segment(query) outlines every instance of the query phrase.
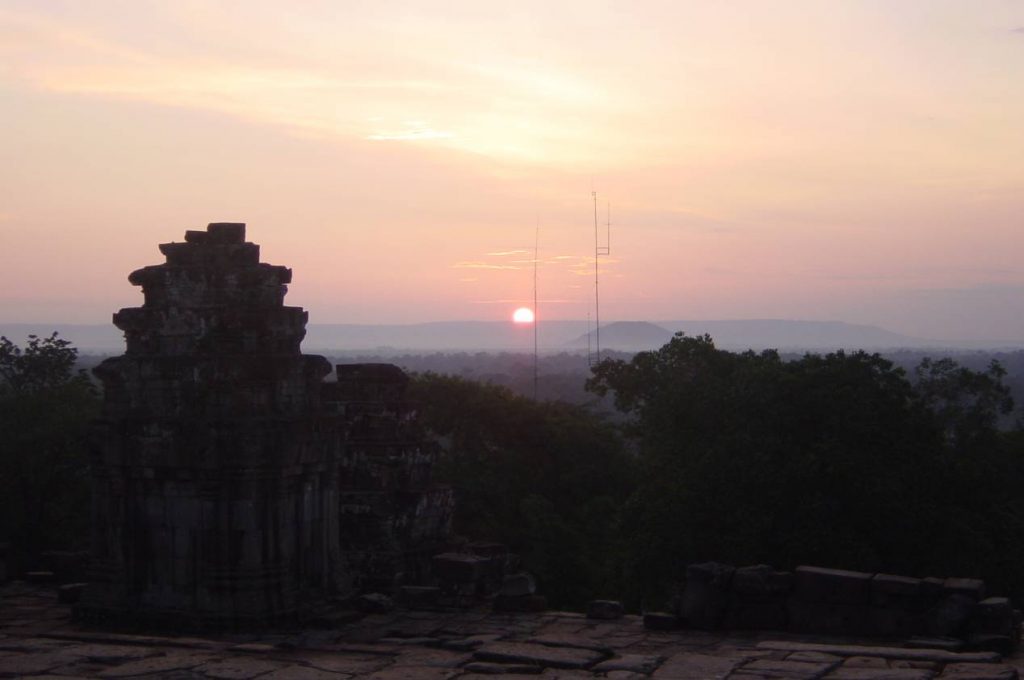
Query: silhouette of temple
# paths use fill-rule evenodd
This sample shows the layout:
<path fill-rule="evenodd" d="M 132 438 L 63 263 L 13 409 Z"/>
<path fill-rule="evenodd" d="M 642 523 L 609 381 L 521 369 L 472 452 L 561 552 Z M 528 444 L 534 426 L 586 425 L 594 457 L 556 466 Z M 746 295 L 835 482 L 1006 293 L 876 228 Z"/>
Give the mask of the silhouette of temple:
<path fill-rule="evenodd" d="M 325 358 L 300 353 L 308 315 L 302 308 L 283 305 L 291 270 L 259 262 L 259 246 L 245 241 L 245 224 L 213 223 L 204 231 L 186 231 L 184 242 L 159 245 L 167 262 L 133 271 L 128 281 L 143 288 L 144 305 L 116 312 L 113 323 L 125 333 L 126 354 L 105 361 L 94 370 L 104 387 L 104 404 L 93 448 L 93 550 L 90 578 L 77 610 L 81 618 L 191 627 L 233 627 L 294 622 L 315 614 L 329 603 L 363 589 L 380 589 L 413 582 L 449 534 L 452 493 L 430 482 L 437 450 L 425 444 L 416 424 L 414 407 L 404 398 L 408 377 L 394 365 L 338 365 L 336 382 L 325 381 L 332 369 Z"/>

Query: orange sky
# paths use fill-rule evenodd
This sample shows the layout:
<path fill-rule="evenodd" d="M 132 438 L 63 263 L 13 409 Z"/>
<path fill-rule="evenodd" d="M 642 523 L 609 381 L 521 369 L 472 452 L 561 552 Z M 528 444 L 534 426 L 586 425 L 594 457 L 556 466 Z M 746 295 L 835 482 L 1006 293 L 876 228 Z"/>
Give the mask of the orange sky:
<path fill-rule="evenodd" d="M 125 279 L 131 269 L 161 261 L 155 246 L 212 221 L 245 221 L 267 260 L 296 270 L 288 303 L 307 307 L 314 322 L 407 322 L 449 319 L 502 319 L 531 299 L 534 226 L 540 221 L 542 318 L 585 318 L 592 300 L 592 188 L 612 203 L 612 257 L 602 261 L 602 319 L 775 318 L 840 319 L 937 339 L 979 338 L 1024 341 L 1024 4 L 1009 0 L 816 0 L 777 2 L 304 2 L 94 2 L 6 1 L 0 13 L 0 321 L 106 322 L 111 312 L 141 299 Z"/>

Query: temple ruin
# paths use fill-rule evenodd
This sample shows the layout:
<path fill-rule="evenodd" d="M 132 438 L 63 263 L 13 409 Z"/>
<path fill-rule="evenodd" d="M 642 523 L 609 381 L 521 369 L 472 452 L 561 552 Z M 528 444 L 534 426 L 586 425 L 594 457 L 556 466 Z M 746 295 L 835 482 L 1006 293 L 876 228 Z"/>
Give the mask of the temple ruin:
<path fill-rule="evenodd" d="M 325 358 L 300 353 L 308 315 L 302 308 L 283 305 L 291 270 L 260 262 L 260 246 L 245 241 L 245 224 L 213 223 L 204 231 L 187 231 L 184 241 L 159 245 L 167 262 L 133 271 L 128 280 L 143 289 L 144 304 L 116 312 L 113 323 L 125 333 L 126 354 L 105 361 L 94 371 L 104 386 L 103 414 L 97 424 L 93 457 L 93 555 L 88 584 L 76 611 L 82 619 L 191 627 L 243 627 L 297 622 L 360 590 L 415 582 L 429 556 L 439 551 L 450 529 L 452 493 L 430 482 L 436 450 L 425 444 L 404 393 L 408 377 L 391 365 L 338 366 L 336 381 L 326 380 L 333 371 Z"/>

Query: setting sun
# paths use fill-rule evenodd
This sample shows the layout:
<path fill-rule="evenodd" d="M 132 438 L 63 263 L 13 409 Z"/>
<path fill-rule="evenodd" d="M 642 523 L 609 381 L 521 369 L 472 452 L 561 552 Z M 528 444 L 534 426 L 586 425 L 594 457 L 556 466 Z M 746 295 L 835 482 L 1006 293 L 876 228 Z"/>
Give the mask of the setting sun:
<path fill-rule="evenodd" d="M 512 317 L 514 323 L 521 324 L 529 324 L 534 322 L 535 317 L 533 312 L 530 308 L 522 307 L 515 310 Z"/>

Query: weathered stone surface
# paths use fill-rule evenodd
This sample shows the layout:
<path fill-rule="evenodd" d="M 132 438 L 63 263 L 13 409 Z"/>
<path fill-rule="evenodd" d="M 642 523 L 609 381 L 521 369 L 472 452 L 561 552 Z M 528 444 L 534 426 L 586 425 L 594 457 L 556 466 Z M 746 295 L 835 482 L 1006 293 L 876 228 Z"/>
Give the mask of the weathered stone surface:
<path fill-rule="evenodd" d="M 215 658 L 209 654 L 175 650 L 163 655 L 127 662 L 105 670 L 97 674 L 101 678 L 117 678 L 149 675 L 162 676 L 173 671 L 190 669 L 211 662 Z"/>
<path fill-rule="evenodd" d="M 976 601 L 970 596 L 956 592 L 945 596 L 924 615 L 925 631 L 931 636 L 958 636 L 964 633 L 968 623 L 976 606 Z"/>
<path fill-rule="evenodd" d="M 934 673 L 928 670 L 907 668 L 870 668 L 844 666 L 826 675 L 827 680 L 930 680 L 934 677 Z"/>
<path fill-rule="evenodd" d="M 528 675 L 540 674 L 542 670 L 542 666 L 529 664 L 505 664 L 490 662 L 472 662 L 465 665 L 463 669 L 468 672 L 489 675 L 523 674 Z"/>
<path fill-rule="evenodd" d="M 299 665 L 290 665 L 263 675 L 259 676 L 260 680 L 345 680 L 351 676 L 345 674 L 334 673 Z"/>
<path fill-rule="evenodd" d="M 605 673 L 616 671 L 626 671 L 638 673 L 649 674 L 653 672 L 666 658 L 655 655 L 633 654 L 628 654 L 601 662 L 591 668 L 592 672 Z"/>
<path fill-rule="evenodd" d="M 947 593 L 952 593 L 965 595 L 971 598 L 975 601 L 979 601 L 985 598 L 986 592 L 986 586 L 984 580 L 969 578 L 959 578 L 951 577 L 945 579 L 943 583 L 943 590 Z"/>
<path fill-rule="evenodd" d="M 975 634 L 1010 635 L 1014 622 L 1014 615 L 1013 608 L 1008 598 L 1002 597 L 990 597 L 977 603 L 973 610 L 969 625 L 970 631 Z"/>
<path fill-rule="evenodd" d="M 891 659 L 934 661 L 941 663 L 992 663 L 1000 660 L 1000 655 L 989 652 L 951 652 L 943 650 L 904 648 L 850 644 L 851 645 L 788 641 L 764 640 L 756 645 L 758 649 L 792 652 L 821 652 L 845 657 L 854 656 L 873 656 Z"/>
<path fill-rule="evenodd" d="M 610 600 L 594 600 L 589 603 L 587 613 L 588 618 L 595 619 L 611 620 L 621 618 L 626 613 L 621 602 Z"/>
<path fill-rule="evenodd" d="M 808 566 L 799 566 L 795 572 L 795 594 L 801 601 L 855 605 L 865 605 L 869 602 L 872 574 L 836 569 L 830 569 Z"/>
<path fill-rule="evenodd" d="M 143 288 L 143 306 L 119 310 L 113 321 L 125 333 L 126 354 L 105 360 L 93 372 L 104 383 L 104 402 L 93 453 L 95 541 L 89 579 L 76 612 L 85 620 L 206 629 L 266 626 L 324 617 L 324 604 L 358 592 L 392 592 L 399 572 L 409 584 L 429 576 L 429 559 L 451 526 L 452 490 L 432 485 L 429 477 L 438 451 L 424 441 L 405 393 L 409 376 L 390 364 L 340 365 L 334 383 L 322 381 L 332 368 L 324 358 L 300 353 L 308 314 L 300 308 L 283 305 L 291 270 L 259 262 L 259 246 L 246 242 L 243 223 L 213 223 L 204 231 L 188 231 L 184 242 L 160 245 L 167 262 L 133 271 L 128 281 Z"/>
<path fill-rule="evenodd" d="M 701 654 L 683 653 L 669 657 L 651 676 L 663 680 L 724 680 L 744 659 L 720 657 Z"/>
<path fill-rule="evenodd" d="M 954 663 L 946 666 L 939 677 L 943 679 L 956 680 L 1015 680 L 1019 677 L 1017 670 L 1011 666 L 1000 664 Z"/>
<path fill-rule="evenodd" d="M 681 616 L 686 625 L 695 628 L 710 630 L 718 628 L 726 617 L 730 601 L 729 587 L 735 570 L 733 566 L 710 562 L 699 564 L 692 564 L 687 567 L 687 579 L 682 599 Z"/>
<path fill-rule="evenodd" d="M 921 579 L 885 574 L 877 574 L 871 579 L 870 590 L 870 601 L 873 606 L 880 607 L 912 607 L 919 597 L 921 592 Z"/>
<path fill-rule="evenodd" d="M 762 677 L 786 678 L 810 680 L 822 677 L 836 665 L 832 663 L 820 663 L 770 659 L 758 659 L 743 665 L 737 673 L 747 673 Z"/>
<path fill-rule="evenodd" d="M 229 659 L 210 662 L 196 668 L 195 670 L 217 680 L 247 680 L 287 667 L 285 664 L 257 658 L 241 657 L 237 657 Z"/>
<path fill-rule="evenodd" d="M 793 598 L 787 602 L 787 614 L 790 628 L 797 631 L 825 634 L 871 634 L 871 608 L 864 604 L 847 604 L 818 601 L 809 601 Z"/>
<path fill-rule="evenodd" d="M 643 622 L 644 628 L 651 630 L 672 630 L 679 627 L 679 619 L 675 614 L 664 612 L 648 612 L 643 615 Z"/>
<path fill-rule="evenodd" d="M 530 637 L 527 642 L 555 647 L 565 647 L 591 650 L 611 655 L 614 651 L 603 637 L 595 638 L 579 634 L 564 634 L 551 633 Z"/>
<path fill-rule="evenodd" d="M 433 667 L 411 666 L 404 666 L 394 665 L 365 676 L 365 680 L 443 680 L 454 677 L 459 674 L 459 670 Z"/>
<path fill-rule="evenodd" d="M 471 583 L 481 578 L 484 574 L 485 566 L 490 563 L 488 558 L 475 555 L 459 553 L 444 553 L 433 557 L 433 566 L 435 575 L 442 581 L 457 583 Z"/>
<path fill-rule="evenodd" d="M 839 664 L 844 658 L 837 655 L 818 652 L 794 652 L 785 656 L 786 660 L 819 663 Z"/>
<path fill-rule="evenodd" d="M 399 600 L 402 605 L 410 609 L 431 609 L 438 605 L 440 594 L 440 589 L 435 586 L 402 586 L 399 591 Z"/>
<path fill-rule="evenodd" d="M 557 668 L 587 668 L 603 659 L 603 653 L 588 649 L 564 647 L 554 647 L 540 644 L 508 642 L 496 642 L 483 645 L 474 652 L 474 657 L 480 660 L 510 663 L 524 663 Z"/>
<path fill-rule="evenodd" d="M 737 568 L 732 577 L 731 590 L 740 602 L 763 602 L 787 596 L 793 588 L 794 581 L 793 573 L 778 571 L 768 565 L 756 565 Z"/>
<path fill-rule="evenodd" d="M 874 656 L 853 656 L 846 658 L 843 662 L 843 666 L 851 668 L 888 668 L 889 664 L 886 658 Z"/>
<path fill-rule="evenodd" d="M 533 595 L 536 591 L 536 585 L 533 576 L 522 571 L 521 573 L 511 574 L 504 577 L 499 594 L 508 597 L 519 597 Z"/>
<path fill-rule="evenodd" d="M 495 612 L 519 613 L 536 612 L 540 612 L 546 610 L 547 606 L 547 599 L 542 595 L 536 595 L 516 596 L 508 596 L 500 595 L 495 598 L 493 602 L 493 607 Z"/>

